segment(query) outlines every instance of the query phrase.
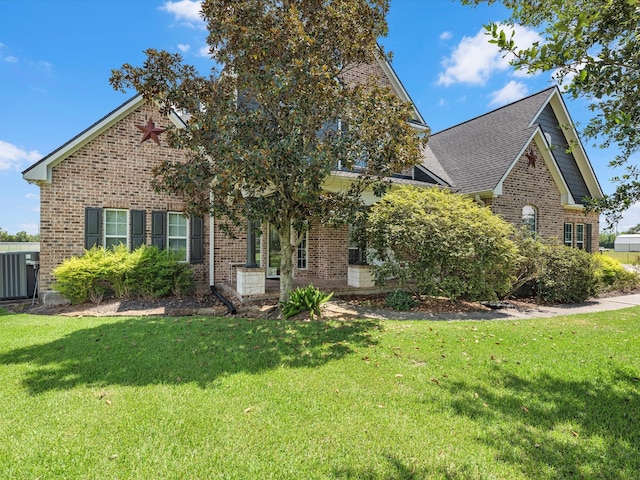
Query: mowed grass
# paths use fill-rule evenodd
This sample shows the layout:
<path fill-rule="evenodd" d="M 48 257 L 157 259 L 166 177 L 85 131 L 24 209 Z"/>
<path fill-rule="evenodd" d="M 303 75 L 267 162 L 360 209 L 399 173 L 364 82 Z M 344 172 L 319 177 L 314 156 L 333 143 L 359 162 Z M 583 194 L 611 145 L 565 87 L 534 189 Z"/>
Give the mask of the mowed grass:
<path fill-rule="evenodd" d="M 624 264 L 636 264 L 640 263 L 640 252 L 618 252 L 611 250 L 607 250 L 602 253 L 605 255 L 613 258 Z"/>
<path fill-rule="evenodd" d="M 248 320 L 232 318 L 72 318 L 19 315 L 0 315 L 0 479 L 398 479 L 637 478 L 640 466 L 640 308 L 598 314 L 519 321 L 321 321 L 305 322 Z"/>

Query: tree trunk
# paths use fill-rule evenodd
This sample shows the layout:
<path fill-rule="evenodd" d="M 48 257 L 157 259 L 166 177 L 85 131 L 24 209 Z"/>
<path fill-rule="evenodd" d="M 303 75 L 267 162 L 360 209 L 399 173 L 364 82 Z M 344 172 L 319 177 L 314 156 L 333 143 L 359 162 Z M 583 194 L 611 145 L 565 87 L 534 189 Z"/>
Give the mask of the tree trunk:
<path fill-rule="evenodd" d="M 280 268 L 280 294 L 279 298 L 280 302 L 286 302 L 289 298 L 290 293 L 293 287 L 293 255 L 295 248 L 291 241 L 291 225 L 289 221 L 284 221 L 281 228 L 278 231 L 282 253 Z"/>

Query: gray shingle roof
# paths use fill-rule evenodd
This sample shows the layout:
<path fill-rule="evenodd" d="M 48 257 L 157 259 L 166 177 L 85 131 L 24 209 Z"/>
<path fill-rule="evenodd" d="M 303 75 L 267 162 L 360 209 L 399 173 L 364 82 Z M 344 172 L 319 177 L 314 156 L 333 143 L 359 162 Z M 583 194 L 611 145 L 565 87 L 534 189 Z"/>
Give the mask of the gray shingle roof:
<path fill-rule="evenodd" d="M 544 105 L 556 91 L 556 86 L 545 90 L 475 118 L 432 135 L 428 144 L 431 152 L 425 152 L 423 165 L 431 171 L 446 171 L 454 189 L 462 193 L 469 193 L 489 191 L 494 189 L 525 146 L 537 127 L 532 123 Z"/>

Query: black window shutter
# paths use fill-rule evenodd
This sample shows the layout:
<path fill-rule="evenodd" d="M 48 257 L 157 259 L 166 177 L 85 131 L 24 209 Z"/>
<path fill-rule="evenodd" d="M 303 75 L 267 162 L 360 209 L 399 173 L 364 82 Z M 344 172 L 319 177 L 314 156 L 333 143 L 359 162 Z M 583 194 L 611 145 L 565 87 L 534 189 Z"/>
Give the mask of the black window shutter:
<path fill-rule="evenodd" d="M 586 231 L 585 246 L 585 250 L 588 252 L 592 252 L 592 224 L 586 224 Z"/>
<path fill-rule="evenodd" d="M 146 211 L 142 210 L 130 210 L 131 219 L 130 224 L 131 225 L 130 240 L 130 247 L 132 251 L 146 243 Z"/>
<path fill-rule="evenodd" d="M 161 250 L 166 249 L 167 243 L 166 223 L 167 215 L 166 211 L 152 211 L 152 245 L 157 247 Z"/>
<path fill-rule="evenodd" d="M 197 264 L 202 263 L 204 259 L 204 231 L 203 226 L 204 222 L 202 217 L 191 217 L 190 222 L 190 263 Z"/>
<path fill-rule="evenodd" d="M 102 225 L 102 208 L 85 207 L 84 248 L 88 250 L 93 247 L 102 245 L 101 227 Z"/>

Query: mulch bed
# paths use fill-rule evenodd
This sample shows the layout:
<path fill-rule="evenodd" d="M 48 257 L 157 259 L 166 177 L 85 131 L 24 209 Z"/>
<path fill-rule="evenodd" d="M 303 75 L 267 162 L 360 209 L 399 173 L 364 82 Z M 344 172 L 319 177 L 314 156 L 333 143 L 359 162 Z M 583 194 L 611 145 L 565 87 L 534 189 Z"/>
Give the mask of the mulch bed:
<path fill-rule="evenodd" d="M 125 300 L 109 299 L 96 304 L 91 303 L 45 307 L 38 304 L 32 307 L 30 302 L 3 303 L 3 307 L 12 312 L 48 315 L 79 316 L 104 316 L 123 315 L 136 316 L 151 315 L 184 316 L 200 314 L 222 316 L 227 315 L 227 308 L 212 295 L 193 295 L 179 297 L 173 296 L 157 299 L 133 299 Z M 513 299 L 497 304 L 485 304 L 460 300 L 450 300 L 446 298 L 422 296 L 410 312 L 422 312 L 436 314 L 486 312 L 496 308 L 513 308 L 526 309 L 537 305 L 535 299 Z M 334 298 L 336 301 L 360 307 L 388 312 L 392 310 L 384 304 L 388 293 L 365 295 L 347 295 Z M 254 318 L 272 318 L 277 305 L 276 299 L 244 304 L 236 304 L 239 316 Z M 609 292 L 601 295 L 601 298 L 634 293 L 640 293 L 640 288 L 633 291 L 618 292 Z M 303 313 L 293 318 L 308 319 L 308 313 Z"/>

